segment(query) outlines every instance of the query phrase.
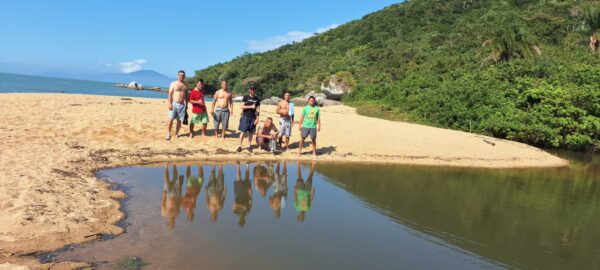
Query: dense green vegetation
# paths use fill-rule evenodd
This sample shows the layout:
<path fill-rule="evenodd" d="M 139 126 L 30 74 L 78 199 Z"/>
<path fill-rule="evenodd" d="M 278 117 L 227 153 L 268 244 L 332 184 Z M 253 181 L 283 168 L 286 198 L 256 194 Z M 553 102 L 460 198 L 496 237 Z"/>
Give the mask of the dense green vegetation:
<path fill-rule="evenodd" d="M 319 90 L 322 82 L 335 73 L 356 85 L 353 92 L 344 99 L 351 104 L 377 106 L 383 112 L 390 112 L 410 121 L 475 132 L 523 142 L 543 147 L 593 151 L 600 149 L 600 54 L 589 49 L 590 37 L 600 35 L 600 2 L 579 0 L 413 0 L 392 6 L 296 44 L 287 45 L 267 53 L 245 54 L 230 61 L 197 71 L 195 76 L 203 78 L 210 84 L 217 85 L 219 79 L 227 79 L 235 92 L 241 92 L 249 81 L 258 82 L 260 96 L 279 95 L 283 89 L 289 89 L 297 93 Z"/>

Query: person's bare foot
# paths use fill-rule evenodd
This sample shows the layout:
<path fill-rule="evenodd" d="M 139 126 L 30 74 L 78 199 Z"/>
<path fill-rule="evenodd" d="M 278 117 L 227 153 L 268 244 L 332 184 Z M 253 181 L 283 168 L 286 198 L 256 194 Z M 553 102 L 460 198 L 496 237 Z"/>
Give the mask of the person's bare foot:
<path fill-rule="evenodd" d="M 190 132 L 189 137 L 191 140 L 194 136 L 194 134 Z"/>
<path fill-rule="evenodd" d="M 171 139 L 171 135 L 169 134 L 167 134 L 165 139 L 168 141 Z"/>

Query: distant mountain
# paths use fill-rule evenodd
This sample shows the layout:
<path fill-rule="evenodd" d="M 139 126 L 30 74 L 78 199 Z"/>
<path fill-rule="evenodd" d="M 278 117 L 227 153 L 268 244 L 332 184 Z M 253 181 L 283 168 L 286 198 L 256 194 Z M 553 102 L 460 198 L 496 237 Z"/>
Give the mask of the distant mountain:
<path fill-rule="evenodd" d="M 126 73 L 115 73 L 93 74 L 75 74 L 56 72 L 48 72 L 40 74 L 39 75 L 50 77 L 65 78 L 75 79 L 96 81 L 116 83 L 128 83 L 135 80 L 138 84 L 142 84 L 147 87 L 155 86 L 166 87 L 173 81 L 176 79 L 170 78 L 158 72 L 151 70 L 141 70 L 136 72 Z"/>

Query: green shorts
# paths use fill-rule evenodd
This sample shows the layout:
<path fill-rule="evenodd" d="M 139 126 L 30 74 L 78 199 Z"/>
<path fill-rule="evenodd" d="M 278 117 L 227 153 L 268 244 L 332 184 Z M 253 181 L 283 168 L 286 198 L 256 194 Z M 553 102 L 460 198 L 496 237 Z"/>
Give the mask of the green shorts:
<path fill-rule="evenodd" d="M 207 113 L 202 113 L 198 114 L 192 113 L 191 123 L 194 124 L 208 124 L 209 120 L 208 115 Z"/>

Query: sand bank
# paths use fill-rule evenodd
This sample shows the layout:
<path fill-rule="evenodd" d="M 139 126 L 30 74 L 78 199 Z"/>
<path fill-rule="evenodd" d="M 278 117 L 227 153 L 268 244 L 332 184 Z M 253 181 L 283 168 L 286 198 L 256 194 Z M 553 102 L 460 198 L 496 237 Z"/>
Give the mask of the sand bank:
<path fill-rule="evenodd" d="M 299 157 L 295 148 L 279 156 L 261 151 L 235 153 L 238 141 L 232 137 L 225 140 L 180 138 L 165 142 L 167 109 L 166 100 L 58 94 L 0 94 L 0 137 L 0 239 L 0 268 L 6 263 L 23 263 L 35 267 L 35 263 L 25 257 L 35 252 L 52 250 L 70 244 L 88 241 L 107 233 L 118 234 L 123 229 L 114 225 L 123 217 L 116 199 L 124 196 L 122 192 L 109 190 L 109 184 L 95 179 L 94 172 L 101 168 L 169 160 L 205 160 L 257 159 L 270 160 L 293 159 L 339 162 L 370 162 L 402 164 L 500 168 L 566 166 L 568 162 L 529 145 L 462 132 L 406 123 L 363 117 L 347 106 L 322 107 L 322 131 L 318 137 L 318 158 L 307 155 Z M 235 112 L 230 121 L 230 129 L 237 129 L 240 116 L 239 104 L 235 104 Z M 274 115 L 275 106 L 263 106 L 261 119 Z M 295 147 L 299 139 L 299 131 L 294 127 L 291 141 Z M 187 125 L 179 133 L 188 135 Z"/>

